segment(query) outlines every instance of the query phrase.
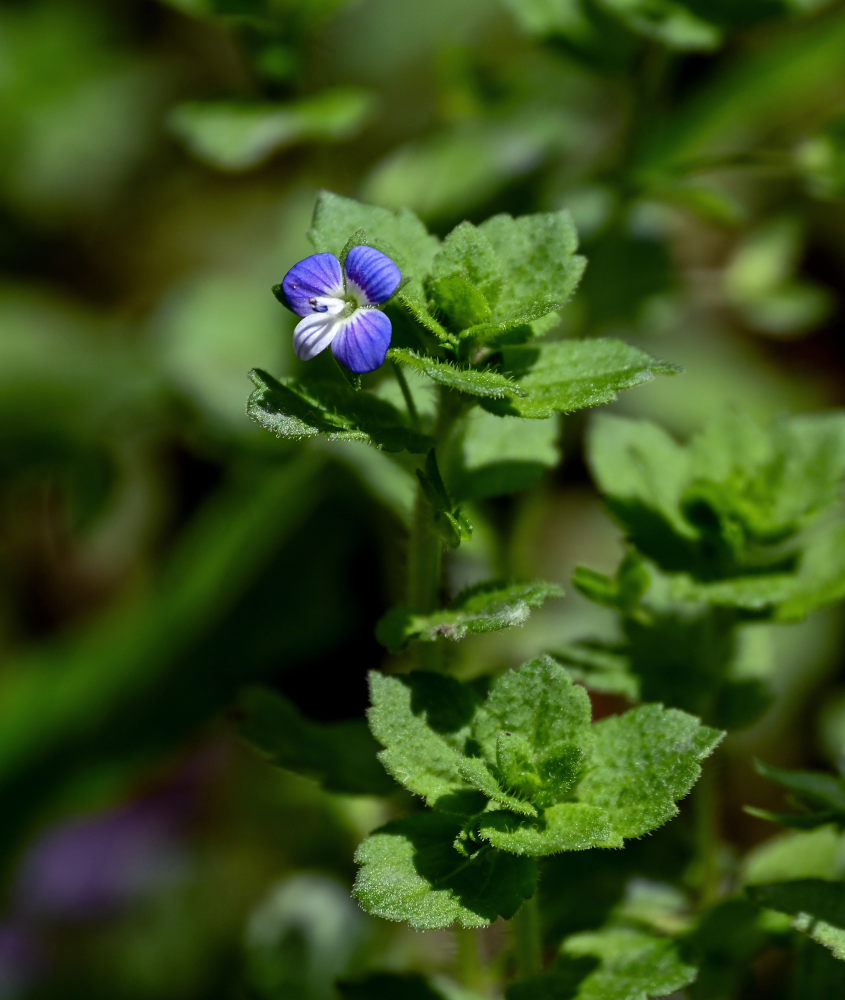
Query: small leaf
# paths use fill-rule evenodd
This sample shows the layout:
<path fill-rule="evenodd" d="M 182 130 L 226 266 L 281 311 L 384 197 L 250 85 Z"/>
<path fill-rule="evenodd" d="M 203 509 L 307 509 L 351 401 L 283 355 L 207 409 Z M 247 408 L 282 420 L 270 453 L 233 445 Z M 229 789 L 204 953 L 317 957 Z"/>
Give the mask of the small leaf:
<path fill-rule="evenodd" d="M 168 116 L 167 123 L 171 132 L 200 160 L 223 171 L 234 172 L 249 170 L 268 160 L 274 153 L 300 142 L 340 140 L 352 135 L 361 128 L 372 113 L 374 102 L 372 93 L 360 89 L 342 88 L 318 93 L 300 100 L 283 103 L 252 101 L 192 101 L 177 105 Z"/>
<path fill-rule="evenodd" d="M 405 450 L 417 453 L 429 451 L 433 443 L 430 438 L 408 428 L 403 415 L 389 403 L 368 393 L 356 391 L 342 382 L 311 381 L 306 384 L 293 378 L 275 379 L 265 372 L 256 369 L 249 374 L 256 388 L 248 399 L 247 414 L 259 424 L 279 437 L 299 439 L 320 436 L 333 440 L 358 440 L 392 452 Z"/>
<path fill-rule="evenodd" d="M 317 251 L 339 254 L 352 234 L 360 230 L 376 246 L 393 259 L 405 277 L 426 274 L 439 245 L 437 238 L 429 233 L 421 221 L 409 210 L 393 211 L 340 196 L 328 191 L 320 191 L 316 203 L 309 238 Z"/>
<path fill-rule="evenodd" d="M 516 378 L 525 395 L 519 399 L 485 400 L 483 404 L 491 412 L 502 415 L 510 414 L 537 419 L 561 412 L 568 412 L 609 402 L 616 398 L 617 392 L 649 381 L 659 374 L 673 374 L 676 369 L 652 358 L 643 351 L 616 340 L 571 340 L 504 349 L 502 367 Z"/>
<path fill-rule="evenodd" d="M 303 716 L 294 705 L 275 692 L 260 688 L 253 688 L 246 691 L 240 703 L 245 716 L 241 729 L 242 736 L 278 766 L 317 779 L 328 790 L 350 794 L 389 795 L 395 788 L 378 761 L 379 748 L 362 719 L 331 723 L 316 723 Z"/>
<path fill-rule="evenodd" d="M 578 790 L 578 800 L 608 810 L 615 832 L 625 838 L 638 837 L 662 825 L 678 813 L 676 802 L 688 793 L 700 775 L 700 762 L 712 752 L 724 736 L 723 732 L 701 725 L 696 718 L 676 709 L 666 709 L 659 705 L 644 705 L 619 716 L 608 717 L 593 725 L 594 744 L 593 752 Z"/>
<path fill-rule="evenodd" d="M 422 672 L 400 677 L 389 677 L 373 671 L 370 675 L 371 703 L 368 719 L 372 733 L 385 748 L 378 756 L 388 772 L 409 790 L 425 797 L 431 806 L 468 788 L 460 768 L 477 701 L 471 689 L 446 676 Z"/>
<path fill-rule="evenodd" d="M 591 703 L 587 692 L 573 683 L 566 671 L 549 656 L 528 662 L 517 669 L 504 672 L 494 679 L 487 698 L 474 726 L 474 734 L 486 756 L 492 762 L 497 762 L 499 753 L 498 737 L 500 733 L 516 733 L 526 737 L 533 752 L 541 756 L 556 744 L 570 743 L 582 746 L 590 742 Z"/>
<path fill-rule="evenodd" d="M 388 359 L 413 368 L 438 384 L 454 390 L 475 396 L 497 398 L 524 395 L 523 391 L 515 381 L 507 376 L 488 369 L 461 367 L 450 362 L 420 355 L 409 349 L 403 348 L 391 348 L 388 353 Z"/>
<path fill-rule="evenodd" d="M 845 883 L 813 879 L 803 879 L 794 881 L 750 886 L 747 890 L 753 899 L 761 905 L 793 916 L 793 926 L 827 948 L 841 961 L 845 961 Z"/>
<path fill-rule="evenodd" d="M 445 238 L 432 263 L 430 274 L 434 280 L 459 275 L 481 294 L 489 310 L 496 306 L 505 278 L 505 269 L 502 261 L 481 229 L 465 221 L 452 230 Z"/>
<path fill-rule="evenodd" d="M 412 641 L 432 642 L 443 637 L 457 642 L 472 634 L 482 634 L 523 625 L 529 617 L 532 608 L 541 606 L 548 598 L 563 597 L 563 591 L 558 585 L 541 581 L 525 583 L 490 582 L 473 586 L 459 594 L 448 608 L 427 614 L 420 614 L 404 607 L 397 607 L 388 612 L 377 624 L 376 637 L 391 652 L 401 652 Z"/>
<path fill-rule="evenodd" d="M 485 812 L 478 825 L 479 835 L 496 847 L 519 855 L 542 856 L 565 851 L 575 851 L 598 847 L 621 847 L 624 841 L 615 831 L 605 809 L 579 802 L 563 802 L 547 808 L 539 819 L 530 822 L 505 812 Z"/>
<path fill-rule="evenodd" d="M 564 942 L 562 953 L 553 969 L 545 975 L 515 982 L 506 992 L 507 1000 L 622 1000 L 650 1000 L 674 994 L 694 981 L 698 970 L 685 955 L 682 942 L 647 929 L 622 925 L 610 927 L 594 932 L 573 935 Z"/>
<path fill-rule="evenodd" d="M 548 303 L 545 313 L 564 306 L 574 292 L 585 268 L 585 259 L 576 255 L 578 239 L 570 214 L 564 210 L 516 217 L 501 213 L 487 220 L 478 229 L 492 247 L 502 264 L 504 279 L 493 316 L 501 322 L 534 310 L 538 303 Z"/>
<path fill-rule="evenodd" d="M 526 816 L 536 816 L 538 811 L 535 806 L 516 795 L 510 794 L 500 785 L 496 777 L 482 759 L 475 757 L 467 757 L 462 760 L 459 767 L 460 774 L 466 781 L 485 795 L 492 801 L 516 813 Z"/>
<path fill-rule="evenodd" d="M 354 895 L 369 913 L 394 921 L 406 921 L 417 929 L 445 928 L 455 924 L 465 927 L 483 927 L 500 917 L 511 918 L 524 900 L 536 892 L 537 870 L 534 860 L 496 851 L 488 846 L 479 845 L 471 855 L 459 853 L 453 845 L 461 829 L 460 821 L 438 813 L 426 812 L 390 823 L 368 837 L 358 848 L 355 859 L 360 866 L 354 887 Z"/>

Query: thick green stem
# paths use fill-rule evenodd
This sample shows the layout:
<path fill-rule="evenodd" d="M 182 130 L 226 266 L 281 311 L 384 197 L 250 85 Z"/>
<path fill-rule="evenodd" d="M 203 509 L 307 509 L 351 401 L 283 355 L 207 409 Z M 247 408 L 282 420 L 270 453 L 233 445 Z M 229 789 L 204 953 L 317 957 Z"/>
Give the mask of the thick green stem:
<path fill-rule="evenodd" d="M 535 975 L 542 970 L 542 948 L 539 910 L 536 895 L 524 902 L 511 922 L 514 936 L 515 952 L 518 975 L 524 977 Z"/>
<path fill-rule="evenodd" d="M 454 932 L 457 949 L 457 971 L 459 982 L 470 991 L 483 991 L 485 984 L 485 974 L 481 956 L 479 932 L 473 929 L 456 928 Z"/>
<path fill-rule="evenodd" d="M 442 566 L 442 543 L 436 528 L 432 509 L 421 485 L 418 483 L 409 540 L 408 557 L 408 605 L 415 611 L 423 613 L 429 612 L 438 607 Z"/>

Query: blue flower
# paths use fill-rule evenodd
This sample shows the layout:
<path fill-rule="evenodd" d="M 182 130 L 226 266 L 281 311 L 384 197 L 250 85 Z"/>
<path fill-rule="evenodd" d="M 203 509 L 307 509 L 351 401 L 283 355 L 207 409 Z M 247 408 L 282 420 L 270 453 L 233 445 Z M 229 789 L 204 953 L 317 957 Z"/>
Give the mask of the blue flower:
<path fill-rule="evenodd" d="M 402 273 L 389 257 L 372 246 L 355 246 L 348 252 L 343 269 L 336 255 L 329 253 L 318 253 L 305 258 L 288 271 L 281 284 L 288 306 L 302 318 L 294 330 L 294 347 L 299 359 L 310 360 L 331 344 L 332 352 L 347 368 L 356 373 L 371 372 L 382 365 L 391 340 L 392 322 L 378 307 L 389 299 L 399 285 Z"/>

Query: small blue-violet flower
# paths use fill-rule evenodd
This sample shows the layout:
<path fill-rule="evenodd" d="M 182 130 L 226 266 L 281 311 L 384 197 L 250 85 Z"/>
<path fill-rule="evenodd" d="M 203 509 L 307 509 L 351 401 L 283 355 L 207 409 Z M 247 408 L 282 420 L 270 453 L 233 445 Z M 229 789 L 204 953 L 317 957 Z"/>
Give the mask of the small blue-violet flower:
<path fill-rule="evenodd" d="M 309 256 L 290 269 L 282 281 L 282 290 L 289 307 L 302 318 L 294 330 L 294 347 L 299 359 L 310 360 L 331 344 L 333 355 L 354 373 L 372 372 L 383 364 L 391 340 L 392 326 L 390 319 L 378 308 L 392 296 L 401 281 L 401 271 L 386 254 L 370 246 L 355 246 L 348 252 L 343 268 L 334 253 L 320 253 Z"/>

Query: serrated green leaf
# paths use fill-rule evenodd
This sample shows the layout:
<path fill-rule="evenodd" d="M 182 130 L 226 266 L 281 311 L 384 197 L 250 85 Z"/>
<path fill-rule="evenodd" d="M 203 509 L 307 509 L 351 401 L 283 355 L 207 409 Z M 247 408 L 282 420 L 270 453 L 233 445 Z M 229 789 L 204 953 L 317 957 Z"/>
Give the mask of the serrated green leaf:
<path fill-rule="evenodd" d="M 435 279 L 458 275 L 479 291 L 491 310 L 496 306 L 505 278 L 504 264 L 483 231 L 466 220 L 460 224 L 447 235 L 432 262 L 430 274 Z"/>
<path fill-rule="evenodd" d="M 474 396 L 496 398 L 522 395 L 523 391 L 515 381 L 507 376 L 493 370 L 463 367 L 450 362 L 420 355 L 410 349 L 402 348 L 391 348 L 388 353 L 388 359 L 413 368 L 438 384 Z"/>
<path fill-rule="evenodd" d="M 301 100 L 282 103 L 251 101 L 191 101 L 177 105 L 168 116 L 167 123 L 170 130 L 198 159 L 215 168 L 230 172 L 244 171 L 256 167 L 282 149 L 301 142 L 345 139 L 361 128 L 372 113 L 374 102 L 372 92 L 352 88 L 341 88 L 314 94 Z"/>
<path fill-rule="evenodd" d="M 505 415 L 509 414 L 536 419 L 611 402 L 619 391 L 647 382 L 659 374 L 673 374 L 676 369 L 654 359 L 641 350 L 619 341 L 598 339 L 579 341 L 572 340 L 505 348 L 502 352 L 502 368 L 516 379 L 525 396 L 515 399 L 482 401 L 485 408 L 496 414 Z"/>
<path fill-rule="evenodd" d="M 481 292 L 459 273 L 429 280 L 426 284 L 426 291 L 433 313 L 442 319 L 453 331 L 461 331 L 489 321 L 492 315 L 489 304 Z"/>
<path fill-rule="evenodd" d="M 477 834 L 502 849 L 526 855 L 601 846 L 620 846 L 624 838 L 635 837 L 656 828 L 676 814 L 675 800 L 686 794 L 700 773 L 699 763 L 724 735 L 700 725 L 691 715 L 650 705 L 590 727 L 590 697 L 574 684 L 560 665 L 546 657 L 496 677 L 483 704 L 474 690 L 440 674 L 417 673 L 400 677 L 372 676 L 373 705 L 369 717 L 375 737 L 386 747 L 380 757 L 389 771 L 410 790 L 426 796 L 431 806 L 466 817 Z M 500 809 L 484 812 L 485 798 Z"/>
<path fill-rule="evenodd" d="M 331 723 L 316 723 L 303 716 L 296 707 L 276 692 L 260 688 L 246 690 L 239 703 L 244 715 L 240 734 L 276 765 L 318 780 L 328 790 L 351 794 L 390 795 L 394 787 L 378 760 L 379 747 L 362 719 Z"/>
<path fill-rule="evenodd" d="M 565 851 L 578 851 L 596 847 L 621 847 L 624 841 L 615 831 L 607 812 L 602 808 L 578 802 L 562 802 L 545 809 L 541 817 L 533 821 L 528 821 L 509 812 L 485 812 L 478 823 L 478 834 L 497 848 L 520 855 L 543 856 Z"/>
<path fill-rule="evenodd" d="M 539 303 L 550 303 L 549 312 L 566 304 L 576 288 L 586 266 L 584 258 L 577 256 L 578 237 L 571 216 L 566 210 L 515 217 L 505 214 L 493 216 L 478 227 L 478 231 L 485 237 L 502 264 L 504 279 L 494 311 L 494 318 L 504 321 L 522 314 Z"/>
<path fill-rule="evenodd" d="M 529 662 L 516 669 L 504 672 L 494 679 L 483 707 L 473 727 L 473 733 L 487 759 L 492 763 L 498 762 L 498 735 L 503 732 L 517 733 L 527 739 L 533 752 L 543 754 L 556 744 L 570 743 L 586 747 L 590 740 L 591 703 L 587 692 L 573 683 L 565 670 L 548 656 Z"/>
<path fill-rule="evenodd" d="M 419 276 L 428 272 L 433 258 L 439 247 L 439 240 L 429 233 L 422 222 L 409 210 L 394 211 L 341 196 L 325 190 L 319 193 L 316 203 L 309 238 L 317 251 L 339 254 L 354 233 L 362 229 L 372 244 L 391 256 L 405 277 Z"/>
<path fill-rule="evenodd" d="M 467 783 L 459 771 L 476 706 L 477 699 L 472 690 L 447 676 L 420 672 L 401 677 L 389 677 L 372 671 L 370 675 L 371 707 L 367 713 L 372 734 L 386 748 L 378 755 L 388 772 L 409 790 L 426 798 L 429 804 L 444 807 L 450 797 L 467 789 Z"/>
<path fill-rule="evenodd" d="M 655 705 L 645 705 L 619 716 L 611 716 L 593 725 L 594 748 L 577 792 L 579 800 L 604 809 L 609 813 L 614 831 L 624 838 L 638 837 L 662 825 L 678 813 L 676 802 L 688 793 L 700 775 L 700 762 L 714 750 L 725 734 L 700 724 L 696 718 L 684 712 Z"/>
<path fill-rule="evenodd" d="M 355 859 L 360 866 L 353 892 L 367 912 L 390 920 L 405 921 L 417 929 L 444 928 L 456 923 L 465 927 L 485 927 L 499 917 L 511 918 L 525 899 L 536 891 L 537 870 L 534 860 L 503 853 L 481 844 L 470 857 L 460 853 L 452 846 L 460 830 L 460 822 L 438 813 L 421 813 L 389 824 L 369 836 L 358 848 Z"/>
<path fill-rule="evenodd" d="M 507 1000 L 630 1000 L 650 1000 L 670 995 L 690 984 L 696 977 L 697 969 L 685 955 L 682 943 L 672 938 L 638 927 L 613 926 L 599 931 L 574 935 L 565 940 L 559 960 L 548 974 L 516 982 L 506 992 Z"/>
<path fill-rule="evenodd" d="M 541 581 L 523 583 L 491 582 L 473 586 L 459 594 L 448 608 L 427 614 L 420 614 L 403 607 L 394 608 L 381 619 L 376 628 L 376 637 L 390 652 L 400 652 L 412 641 L 432 642 L 444 637 L 456 642 L 471 634 L 481 634 L 523 625 L 530 615 L 532 608 L 538 607 L 548 599 L 563 596 L 563 591 L 558 585 Z"/>
<path fill-rule="evenodd" d="M 749 895 L 761 905 L 793 916 L 793 926 L 830 950 L 836 958 L 845 962 L 845 883 L 813 879 L 803 879 L 765 885 L 755 885 L 748 888 Z"/>
<path fill-rule="evenodd" d="M 256 387 L 247 402 L 247 414 L 261 426 L 281 437 L 298 439 L 321 436 L 333 440 L 363 441 L 388 451 L 407 450 L 416 453 L 427 452 L 432 446 L 432 439 L 408 428 L 403 414 L 389 403 L 368 393 L 356 391 L 342 382 L 302 382 L 290 377 L 277 380 L 265 372 L 255 369 L 249 375 Z"/>

